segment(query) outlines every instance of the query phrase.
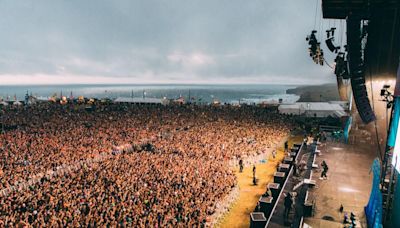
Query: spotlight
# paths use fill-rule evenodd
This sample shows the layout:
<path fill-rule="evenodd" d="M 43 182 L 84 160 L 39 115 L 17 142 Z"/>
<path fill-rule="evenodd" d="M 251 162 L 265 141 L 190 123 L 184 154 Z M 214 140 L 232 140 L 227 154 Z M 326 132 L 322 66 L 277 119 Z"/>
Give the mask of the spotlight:
<path fill-rule="evenodd" d="M 326 30 L 327 36 L 327 38 L 330 38 L 330 31 L 332 30 Z"/>
<path fill-rule="evenodd" d="M 336 29 L 337 28 L 333 27 L 331 29 L 331 35 L 334 36 L 334 32 Z"/>
<path fill-rule="evenodd" d="M 330 38 L 325 41 L 325 42 L 328 48 L 331 52 L 334 52 L 335 51 L 335 47 L 332 42 L 333 40 L 333 38 Z"/>
<path fill-rule="evenodd" d="M 334 38 L 332 37 L 328 39 L 325 42 L 328 48 L 331 52 L 337 53 L 340 48 L 341 47 L 337 47 L 333 44 Z"/>

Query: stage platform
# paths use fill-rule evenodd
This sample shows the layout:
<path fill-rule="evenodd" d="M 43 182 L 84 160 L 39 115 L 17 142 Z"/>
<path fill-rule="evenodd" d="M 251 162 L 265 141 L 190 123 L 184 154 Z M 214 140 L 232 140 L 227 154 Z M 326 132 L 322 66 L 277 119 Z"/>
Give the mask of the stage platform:
<path fill-rule="evenodd" d="M 313 212 L 313 216 L 305 219 L 303 221 L 312 227 L 325 227 L 326 219 L 331 220 L 329 227 L 341 227 L 337 225 L 343 222 L 344 214 L 352 212 L 357 215 L 362 226 L 367 228 L 364 211 L 364 207 L 368 202 L 372 181 L 372 173 L 370 173 L 370 168 L 373 160 L 376 156 L 377 147 L 372 140 L 361 143 L 362 140 L 355 140 L 355 144 L 351 145 L 329 141 L 318 147 L 321 151 L 321 155 L 316 157 L 315 164 L 318 164 L 319 168 L 314 169 L 312 173 L 312 179 L 317 181 L 316 187 L 309 190 L 308 201 L 313 202 L 315 206 Z M 320 180 L 321 170 L 320 165 L 323 160 L 327 163 L 329 168 L 327 180 Z M 339 209 L 342 204 L 344 208 L 344 212 L 340 213 Z M 362 138 L 360 132 L 357 132 L 357 137 Z"/>

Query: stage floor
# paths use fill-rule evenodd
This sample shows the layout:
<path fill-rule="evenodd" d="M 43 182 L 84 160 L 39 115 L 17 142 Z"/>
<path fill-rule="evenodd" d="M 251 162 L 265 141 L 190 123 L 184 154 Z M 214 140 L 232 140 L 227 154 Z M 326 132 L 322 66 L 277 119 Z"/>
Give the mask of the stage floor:
<path fill-rule="evenodd" d="M 351 212 L 357 215 L 361 223 L 362 227 L 367 227 L 364 211 L 364 207 L 368 202 L 369 196 L 371 189 L 373 174 L 369 171 L 374 159 L 377 155 L 376 151 L 378 150 L 377 146 L 374 144 L 373 139 L 369 141 L 362 140 L 361 132 L 355 132 L 356 139 L 354 144 L 350 145 L 336 142 L 328 142 L 323 146 L 317 147 L 321 151 L 321 155 L 316 157 L 315 163 L 320 165 L 323 160 L 327 163 L 329 168 L 327 180 L 320 180 L 321 170 L 317 169 L 313 169 L 313 175 L 312 179 L 317 181 L 316 187 L 310 190 L 309 201 L 315 201 L 314 217 L 309 218 L 305 218 L 304 222 L 313 227 L 325 227 L 326 223 L 324 217 L 331 217 L 334 221 L 331 222 L 329 227 L 343 227 L 342 223 L 344 217 L 344 212 L 350 213 Z M 344 208 L 343 213 L 340 213 L 339 209 L 342 204 Z"/>

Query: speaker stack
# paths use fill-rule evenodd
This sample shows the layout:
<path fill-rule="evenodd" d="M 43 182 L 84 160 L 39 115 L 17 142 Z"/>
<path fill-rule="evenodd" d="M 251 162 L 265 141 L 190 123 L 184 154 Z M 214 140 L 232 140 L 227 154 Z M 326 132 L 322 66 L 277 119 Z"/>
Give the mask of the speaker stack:
<path fill-rule="evenodd" d="M 361 22 L 361 18 L 354 15 L 350 15 L 347 20 L 347 34 L 348 56 L 348 61 L 350 72 L 352 89 L 357 109 L 362 120 L 366 124 L 367 124 L 377 119 L 376 118 L 369 101 L 366 87 L 365 82 L 365 70 L 361 46 L 362 41 Z"/>

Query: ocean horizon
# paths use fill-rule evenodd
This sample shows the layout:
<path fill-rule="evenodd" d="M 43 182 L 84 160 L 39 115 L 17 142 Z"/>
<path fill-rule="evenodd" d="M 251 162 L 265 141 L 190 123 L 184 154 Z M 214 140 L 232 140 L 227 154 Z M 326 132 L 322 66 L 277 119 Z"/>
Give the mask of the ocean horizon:
<path fill-rule="evenodd" d="M 143 95 L 150 98 L 163 98 L 174 99 L 182 97 L 196 101 L 207 102 L 211 102 L 214 100 L 218 100 L 223 103 L 238 103 L 240 99 L 240 103 L 259 103 L 267 101 L 277 101 L 281 99 L 285 102 L 294 102 L 298 100 L 300 96 L 293 94 L 286 94 L 286 90 L 298 87 L 299 85 L 260 84 L 75 84 L 31 85 L 26 84 L 24 85 L 0 85 L 0 98 L 7 100 L 14 100 L 14 96 L 19 100 L 23 100 L 26 93 L 39 97 L 64 96 L 69 97 L 71 96 L 76 97 L 81 96 L 93 98 L 104 98 L 131 97 L 143 97 Z"/>

